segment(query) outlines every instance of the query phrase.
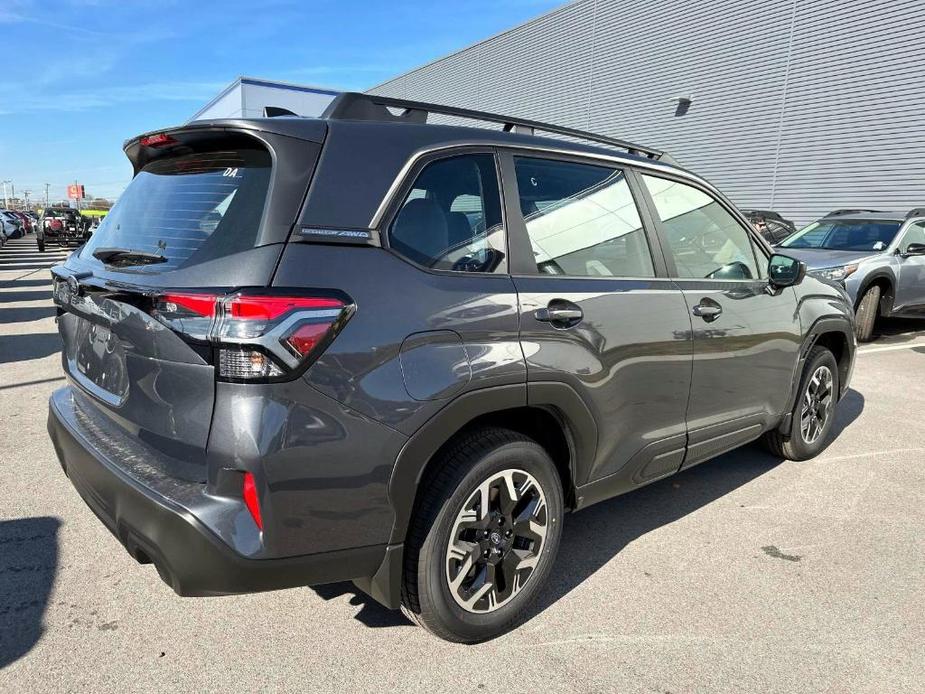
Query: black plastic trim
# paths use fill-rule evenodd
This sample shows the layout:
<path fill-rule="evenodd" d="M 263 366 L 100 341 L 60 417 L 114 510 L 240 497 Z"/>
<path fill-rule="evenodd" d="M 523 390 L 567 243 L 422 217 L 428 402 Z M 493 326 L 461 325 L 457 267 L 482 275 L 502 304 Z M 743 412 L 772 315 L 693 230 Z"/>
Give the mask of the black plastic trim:
<path fill-rule="evenodd" d="M 778 427 L 778 431 L 785 434 L 789 433 L 792 417 L 792 411 L 799 396 L 799 391 L 801 376 L 807 357 L 821 335 L 836 332 L 843 334 L 847 343 L 849 352 L 849 362 L 853 364 L 856 354 L 856 345 L 854 341 L 854 333 L 850 321 L 843 317 L 828 316 L 817 319 L 807 331 L 795 369 L 791 393 L 788 399 L 786 410 Z M 842 379 L 840 386 L 839 400 L 846 394 L 849 386 L 847 379 Z"/>

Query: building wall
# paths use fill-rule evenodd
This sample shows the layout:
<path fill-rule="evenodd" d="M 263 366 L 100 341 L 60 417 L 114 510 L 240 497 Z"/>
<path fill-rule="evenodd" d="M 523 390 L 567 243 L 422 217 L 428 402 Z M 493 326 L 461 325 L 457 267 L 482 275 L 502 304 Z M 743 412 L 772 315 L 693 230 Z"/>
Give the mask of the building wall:
<path fill-rule="evenodd" d="M 742 207 L 772 208 L 802 224 L 838 207 L 909 208 L 925 205 L 925 95 L 921 54 L 924 0 L 659 0 L 577 0 L 527 23 L 377 86 L 371 92 L 529 117 L 616 136 L 669 151 L 676 160 L 712 181 Z M 674 97 L 693 95 L 691 107 L 681 116 Z"/>
<path fill-rule="evenodd" d="M 275 106 L 287 109 L 301 116 L 318 117 L 339 92 L 334 90 L 269 81 L 246 77 L 241 77 L 236 80 L 193 116 L 190 120 L 201 120 L 217 118 L 247 118 L 264 117 L 264 106 Z"/>
<path fill-rule="evenodd" d="M 214 118 L 235 118 L 242 117 L 243 110 L 242 97 L 242 86 L 239 81 L 236 81 L 193 116 L 191 120 L 204 120 Z"/>
<path fill-rule="evenodd" d="M 337 92 L 312 88 L 280 87 L 271 83 L 263 83 L 252 81 L 243 83 L 243 117 L 262 117 L 265 106 L 269 105 L 287 109 L 299 115 L 312 117 L 319 116 L 333 99 Z"/>

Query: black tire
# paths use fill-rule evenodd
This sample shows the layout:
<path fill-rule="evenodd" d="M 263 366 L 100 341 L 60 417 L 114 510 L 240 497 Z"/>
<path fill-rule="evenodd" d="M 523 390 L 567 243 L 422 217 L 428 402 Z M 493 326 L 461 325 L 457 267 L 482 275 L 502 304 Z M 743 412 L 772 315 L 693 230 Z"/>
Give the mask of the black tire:
<path fill-rule="evenodd" d="M 440 638 L 458 643 L 476 643 L 493 638 L 515 627 L 525 618 L 525 609 L 543 587 L 558 550 L 564 507 L 562 487 L 555 465 L 543 448 L 532 439 L 511 430 L 491 427 L 471 431 L 453 442 L 435 463 L 435 473 L 423 483 L 406 541 L 402 596 L 402 609 L 409 618 Z M 450 583 L 450 540 L 464 507 L 482 485 L 513 469 L 518 476 L 527 473 L 540 488 L 545 500 L 545 539 L 540 543 L 535 565 L 518 591 L 516 577 L 512 595 L 495 607 L 491 605 L 491 596 L 501 594 L 494 585 L 486 598 L 492 611 L 476 612 L 464 608 L 454 597 Z M 477 550 L 470 556 L 481 556 Z M 510 542 L 518 542 L 516 535 Z"/>
<path fill-rule="evenodd" d="M 857 307 L 856 314 L 856 337 L 859 342 L 866 342 L 870 341 L 879 311 L 881 295 L 881 287 L 875 284 L 871 286 L 866 290 Z"/>
<path fill-rule="evenodd" d="M 38 239 L 37 241 L 38 251 L 42 253 L 46 252 L 45 251 L 45 246 L 44 239 Z"/>
<path fill-rule="evenodd" d="M 832 352 L 824 347 L 816 346 L 811 351 L 806 361 L 801 378 L 797 400 L 791 413 L 790 429 L 785 434 L 775 429 L 765 434 L 764 443 L 772 454 L 789 460 L 800 461 L 812 458 L 819 454 L 828 444 L 835 418 L 835 413 L 840 386 L 838 367 L 837 362 Z M 831 376 L 831 402 L 828 409 L 827 416 L 816 437 L 810 441 L 804 436 L 802 415 L 806 403 L 807 391 L 815 374 L 822 367 L 827 368 Z"/>

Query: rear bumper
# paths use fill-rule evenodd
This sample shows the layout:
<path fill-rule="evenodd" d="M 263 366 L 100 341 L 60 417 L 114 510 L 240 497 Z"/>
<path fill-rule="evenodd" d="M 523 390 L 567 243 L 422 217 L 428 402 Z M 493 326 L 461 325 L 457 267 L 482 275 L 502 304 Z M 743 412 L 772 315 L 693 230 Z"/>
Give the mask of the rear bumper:
<path fill-rule="evenodd" d="M 49 402 L 48 431 L 63 469 L 84 501 L 119 540 L 131 555 L 143 563 L 154 563 L 162 579 L 181 596 L 199 596 L 244 593 L 334 582 L 372 576 L 377 572 L 385 553 L 385 546 L 381 545 L 277 559 L 251 559 L 241 556 L 214 534 L 188 510 L 129 475 L 95 449 L 61 411 L 65 401 L 58 391 Z"/>

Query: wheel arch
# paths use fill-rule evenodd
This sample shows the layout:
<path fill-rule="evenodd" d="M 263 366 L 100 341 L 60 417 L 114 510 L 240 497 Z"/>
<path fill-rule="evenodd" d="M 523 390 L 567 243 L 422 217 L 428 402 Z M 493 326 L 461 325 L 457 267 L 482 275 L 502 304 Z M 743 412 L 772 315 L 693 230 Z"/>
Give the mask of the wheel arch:
<path fill-rule="evenodd" d="M 859 287 L 854 302 L 854 309 L 856 311 L 860 302 L 864 295 L 871 286 L 876 284 L 881 286 L 881 294 L 879 307 L 881 316 L 889 316 L 892 311 L 895 299 L 895 292 L 896 280 L 894 275 L 891 270 L 885 269 L 879 269 L 866 276 Z"/>
<path fill-rule="evenodd" d="M 856 343 L 853 326 L 850 320 L 844 316 L 818 317 L 810 327 L 801 347 L 786 410 L 778 429 L 782 433 L 789 431 L 793 408 L 799 395 L 800 382 L 806 360 L 812 349 L 818 345 L 824 346 L 832 351 L 838 365 L 839 375 L 839 400 L 846 393 L 853 367 L 856 350 Z"/>
<path fill-rule="evenodd" d="M 409 438 L 398 455 L 389 481 L 388 494 L 395 519 L 383 563 L 374 576 L 354 581 L 359 588 L 387 607 L 399 607 L 404 553 L 403 545 L 421 491 L 441 452 L 458 436 L 479 426 L 501 426 L 520 432 L 535 440 L 546 449 L 555 463 L 561 479 L 567 508 L 574 504 L 574 490 L 585 480 L 597 449 L 597 428 L 590 410 L 574 389 L 558 381 L 493 387 L 467 392 L 456 397 Z"/>
<path fill-rule="evenodd" d="M 495 387 L 470 391 L 455 398 L 426 423 L 405 443 L 396 460 L 389 483 L 389 498 L 396 516 L 390 542 L 403 542 L 413 510 L 416 497 L 430 467 L 445 447 L 460 434 L 479 426 L 502 426 L 522 433 L 533 438 L 544 447 L 557 464 L 567 501 L 576 485 L 582 483 L 595 453 L 597 444 L 597 429 L 590 411 L 573 388 L 563 383 L 548 382 Z"/>

